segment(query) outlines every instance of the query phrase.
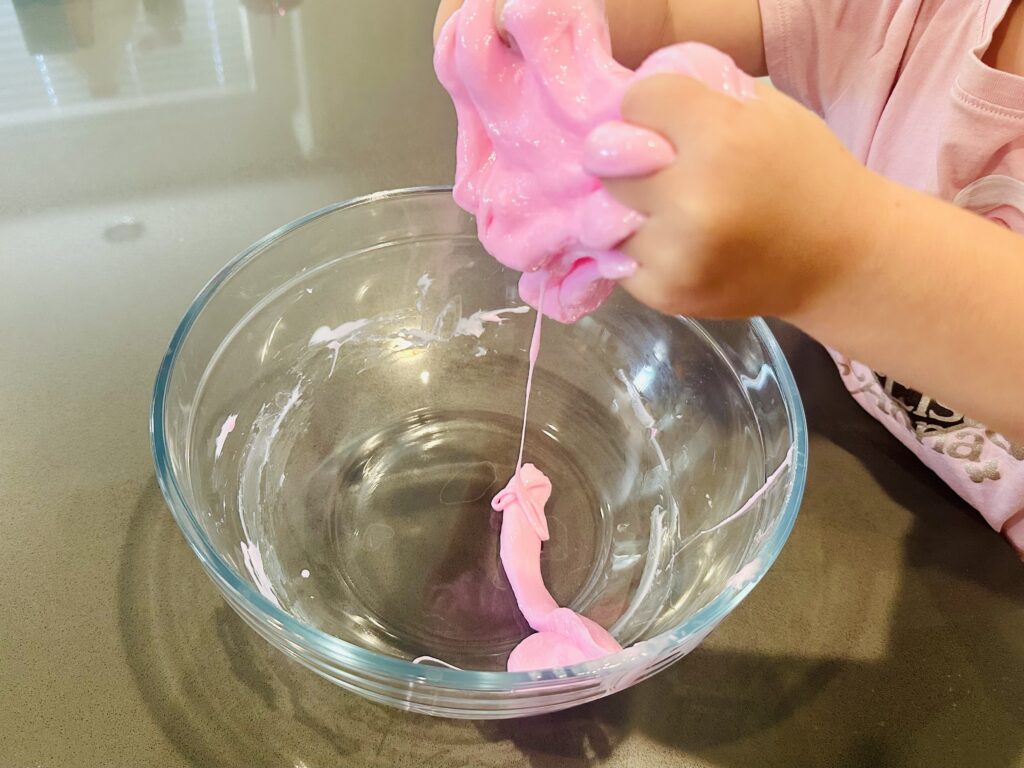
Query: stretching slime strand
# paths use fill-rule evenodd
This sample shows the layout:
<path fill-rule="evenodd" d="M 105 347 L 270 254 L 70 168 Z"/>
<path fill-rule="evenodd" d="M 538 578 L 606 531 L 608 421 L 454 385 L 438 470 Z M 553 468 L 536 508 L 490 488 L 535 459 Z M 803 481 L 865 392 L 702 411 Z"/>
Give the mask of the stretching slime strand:
<path fill-rule="evenodd" d="M 620 106 L 625 92 L 637 79 L 661 73 L 687 74 L 716 89 L 743 98 L 753 96 L 753 81 L 719 51 L 696 43 L 673 46 L 654 53 L 635 73 L 613 61 L 608 28 L 594 0 L 507 0 L 501 17 L 507 38 L 495 28 L 494 0 L 467 0 L 443 27 L 435 53 L 436 73 L 454 101 L 458 120 L 457 168 L 454 200 L 477 218 L 479 240 L 497 261 L 522 273 L 519 288 L 522 299 L 539 311 L 531 345 L 523 431 L 515 474 L 491 505 L 503 514 L 499 555 L 521 611 L 535 632 L 520 643 L 508 657 L 509 672 L 568 666 L 621 650 L 619 643 L 600 624 L 556 603 L 543 582 L 540 565 L 542 544 L 550 537 L 544 510 L 552 491 L 550 480 L 532 464 L 523 464 L 526 418 L 544 314 L 560 322 L 573 322 L 597 308 L 607 298 L 617 280 L 632 274 L 637 266 L 618 248 L 645 221 L 640 214 L 619 204 L 602 188 L 598 175 L 641 175 L 654 173 L 673 162 L 676 150 L 659 134 L 622 122 Z"/>

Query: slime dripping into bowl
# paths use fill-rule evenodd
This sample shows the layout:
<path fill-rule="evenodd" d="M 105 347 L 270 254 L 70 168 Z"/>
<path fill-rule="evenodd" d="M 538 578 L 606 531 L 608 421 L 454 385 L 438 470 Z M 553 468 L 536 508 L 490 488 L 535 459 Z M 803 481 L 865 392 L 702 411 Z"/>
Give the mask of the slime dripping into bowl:
<path fill-rule="evenodd" d="M 764 322 L 704 323 L 657 315 L 617 291 L 602 309 L 572 326 L 549 324 L 537 370 L 527 434 L 527 460 L 544 467 L 557 489 L 547 508 L 551 535 L 542 559 L 545 580 L 557 600 L 608 628 L 627 649 L 594 662 L 527 673 L 501 672 L 511 649 L 529 633 L 498 562 L 498 522 L 489 503 L 515 467 L 532 320 L 516 296 L 517 275 L 486 256 L 476 239 L 474 220 L 455 206 L 448 188 L 380 193 L 318 211 L 271 234 L 234 260 L 199 294 L 174 336 L 156 382 L 151 431 L 160 484 L 178 524 L 211 578 L 237 612 L 269 641 L 319 674 L 370 699 L 434 715 L 485 718 L 515 717 L 562 709 L 629 687 L 692 650 L 750 591 L 778 555 L 795 519 L 805 478 L 806 432 L 802 408 L 787 364 Z M 731 516 L 774 475 L 775 479 L 744 515 Z M 432 656 L 460 669 L 411 663 L 420 656 Z"/>

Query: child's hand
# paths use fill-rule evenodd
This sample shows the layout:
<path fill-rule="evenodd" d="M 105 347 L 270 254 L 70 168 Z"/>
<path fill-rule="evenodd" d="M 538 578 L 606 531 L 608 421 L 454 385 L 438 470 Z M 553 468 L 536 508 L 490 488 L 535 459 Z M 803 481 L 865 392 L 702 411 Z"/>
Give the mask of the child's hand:
<path fill-rule="evenodd" d="M 674 75 L 657 75 L 634 85 L 623 102 L 623 117 L 627 122 L 661 133 L 676 149 L 676 159 L 667 168 L 648 177 L 604 178 L 609 193 L 649 218 L 623 248 L 640 265 L 634 276 L 622 281 L 625 288 L 642 302 L 665 312 L 716 318 L 768 315 L 790 317 L 815 307 L 854 267 L 861 249 L 851 247 L 849 235 L 864 227 L 859 220 L 881 180 L 862 167 L 815 115 L 772 88 L 758 85 L 756 98 L 741 100 L 718 93 L 691 79 Z M 599 127 L 588 142 L 587 170 L 603 176 L 602 152 L 614 151 L 615 142 L 603 142 Z"/>
<path fill-rule="evenodd" d="M 789 320 L 823 343 L 949 405 L 1013 439 L 1024 440 L 1024 401 L 1019 397 L 1024 374 L 1020 316 L 1024 282 L 1024 237 L 946 202 L 891 182 L 861 166 L 816 116 L 767 86 L 757 86 L 756 97 L 741 102 L 679 75 L 658 75 L 638 83 L 627 93 L 622 109 L 625 121 L 662 135 L 674 145 L 677 157 L 664 169 L 646 177 L 606 178 L 606 187 L 618 200 L 650 217 L 623 246 L 640 267 L 622 284 L 641 301 L 663 311 L 712 318 L 772 315 Z M 601 127 L 588 140 L 587 167 L 594 174 L 625 163 L 613 151 L 629 142 L 600 141 Z M 648 150 L 662 140 L 645 132 Z M 955 296 L 955 308 L 936 298 Z"/>

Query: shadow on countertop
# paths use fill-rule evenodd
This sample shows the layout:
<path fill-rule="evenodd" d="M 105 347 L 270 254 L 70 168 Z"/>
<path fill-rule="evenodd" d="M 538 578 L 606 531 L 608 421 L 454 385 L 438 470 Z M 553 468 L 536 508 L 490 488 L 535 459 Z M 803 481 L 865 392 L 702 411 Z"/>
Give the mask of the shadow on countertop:
<path fill-rule="evenodd" d="M 811 341 L 776 327 L 796 372 L 816 443 L 831 443 L 863 465 L 884 493 L 837 510 L 828 477 L 817 473 L 812 442 L 811 477 L 802 516 L 912 514 L 884 657 L 872 662 L 724 650 L 709 643 L 646 683 L 612 697 L 566 712 L 526 720 L 477 723 L 439 720 L 389 710 L 342 691 L 290 661 L 250 630 L 216 593 L 177 530 L 154 480 L 137 502 L 123 548 L 118 587 L 121 632 L 130 667 L 148 709 L 174 748 L 193 766 L 350 766 L 560 766 L 685 764 L 684 756 L 725 768 L 781 766 L 985 766 L 1013 768 L 1024 765 L 1024 571 L 1012 551 L 848 398 L 826 355 Z M 798 526 L 779 563 L 800 564 L 818 544 Z M 746 604 L 724 624 L 750 620 Z M 871 563 L 872 551 L 846 553 Z M 773 614 L 786 621 L 786 605 Z"/>

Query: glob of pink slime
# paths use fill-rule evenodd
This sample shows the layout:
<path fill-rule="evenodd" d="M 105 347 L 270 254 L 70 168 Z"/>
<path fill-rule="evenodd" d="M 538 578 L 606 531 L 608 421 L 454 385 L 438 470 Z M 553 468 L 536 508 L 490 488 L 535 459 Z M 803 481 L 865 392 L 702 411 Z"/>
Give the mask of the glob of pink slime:
<path fill-rule="evenodd" d="M 566 666 L 599 658 L 622 649 L 616 640 L 600 625 L 568 608 L 560 607 L 544 585 L 540 565 L 542 543 L 550 538 L 544 509 L 553 489 L 550 480 L 532 464 L 523 464 L 526 425 L 534 371 L 539 353 L 543 315 L 538 312 L 531 343 L 522 432 L 516 470 L 507 487 L 492 500 L 492 508 L 502 513 L 500 540 L 500 558 L 520 610 L 536 634 L 527 637 L 511 652 L 506 669 L 514 672 Z M 539 298 L 543 301 L 546 287 L 542 285 Z"/>
<path fill-rule="evenodd" d="M 500 557 L 521 612 L 536 633 L 527 637 L 510 654 L 507 665 L 509 671 L 524 671 L 566 666 L 594 659 L 621 650 L 621 646 L 602 626 L 568 608 L 560 607 L 546 588 L 541 575 L 540 560 L 542 542 L 549 538 L 544 508 L 551 494 L 551 483 L 543 473 L 531 464 L 525 464 L 517 472 L 510 483 L 492 502 L 493 508 L 503 513 L 500 537 Z"/>
<path fill-rule="evenodd" d="M 454 194 L 457 204 L 477 217 L 478 237 L 488 252 L 504 265 L 523 273 L 518 287 L 523 300 L 557 321 L 572 322 L 597 308 L 610 294 L 615 281 L 631 275 L 637 266 L 617 248 L 643 223 L 642 215 L 617 203 L 602 187 L 599 176 L 646 175 L 662 169 L 675 159 L 674 148 L 659 134 L 621 122 L 621 102 L 628 88 L 639 79 L 662 73 L 686 74 L 719 91 L 743 98 L 754 96 L 754 80 L 738 69 L 728 56 L 710 47 L 692 43 L 668 47 L 652 54 L 635 73 L 612 59 L 609 33 L 602 11 L 590 0 L 506 0 L 502 14 L 504 37 L 495 26 L 495 0 L 467 0 L 443 27 L 435 52 L 436 74 L 453 99 L 458 119 L 457 167 Z M 541 286 L 547 286 L 545 303 L 539 302 Z"/>
<path fill-rule="evenodd" d="M 526 400 L 527 413 L 544 314 L 561 322 L 573 322 L 597 308 L 608 297 L 616 281 L 633 274 L 637 265 L 618 249 L 645 220 L 640 214 L 619 204 L 604 190 L 598 177 L 647 175 L 673 163 L 676 150 L 659 134 L 622 122 L 620 106 L 625 92 L 638 79 L 661 73 L 687 74 L 718 90 L 743 98 L 754 96 L 754 81 L 735 67 L 729 56 L 707 46 L 686 43 L 657 51 L 635 73 L 613 61 L 607 22 L 592 0 L 506 0 L 502 14 L 504 38 L 495 25 L 495 0 L 467 0 L 443 27 L 435 52 L 435 70 L 455 103 L 458 121 L 457 167 L 454 200 L 476 217 L 480 242 L 501 263 L 522 273 L 519 285 L 521 298 L 539 311 L 531 348 Z M 521 611 L 536 633 L 523 640 L 509 656 L 508 671 L 524 671 L 571 665 L 622 650 L 617 641 L 599 624 L 557 604 L 543 583 L 540 567 L 541 546 L 549 537 L 544 508 L 552 492 L 550 480 L 532 464 L 523 464 L 526 412 L 516 471 L 509 485 L 491 502 L 494 509 L 503 513 L 499 555 Z"/>

